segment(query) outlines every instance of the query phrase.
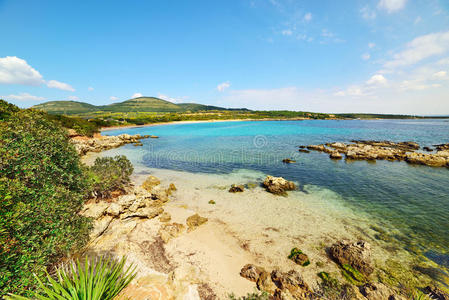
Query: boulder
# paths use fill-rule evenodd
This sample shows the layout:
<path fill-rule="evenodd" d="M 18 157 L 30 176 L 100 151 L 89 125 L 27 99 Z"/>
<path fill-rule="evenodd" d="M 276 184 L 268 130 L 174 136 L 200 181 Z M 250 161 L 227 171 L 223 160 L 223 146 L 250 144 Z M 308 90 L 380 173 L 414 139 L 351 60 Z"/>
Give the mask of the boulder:
<path fill-rule="evenodd" d="M 122 207 L 119 204 L 115 203 L 111 203 L 107 209 L 106 212 L 107 214 L 112 216 L 114 217 L 118 217 L 122 211 Z"/>
<path fill-rule="evenodd" d="M 296 161 L 288 158 L 284 159 L 283 158 L 282 162 L 288 164 L 292 163 L 296 163 Z"/>
<path fill-rule="evenodd" d="M 142 187 L 146 190 L 150 192 L 151 192 L 154 187 L 160 184 L 160 180 L 156 177 L 151 175 L 149 176 L 148 176 L 146 180 L 143 182 Z"/>
<path fill-rule="evenodd" d="M 131 218 L 134 217 L 151 219 L 159 215 L 164 211 L 162 207 L 142 207 L 144 208 L 140 208 L 133 212 L 129 211 L 121 215 L 121 219 Z"/>
<path fill-rule="evenodd" d="M 188 231 L 191 231 L 195 229 L 208 221 L 208 218 L 202 217 L 197 214 L 194 214 L 186 219 L 186 223 L 188 227 Z"/>
<path fill-rule="evenodd" d="M 251 264 L 247 264 L 242 268 L 240 272 L 240 276 L 256 283 L 259 277 L 262 272 L 266 272 L 264 268 Z"/>
<path fill-rule="evenodd" d="M 231 193 L 243 192 L 244 190 L 244 186 L 242 185 L 238 185 L 232 184 L 231 188 L 229 190 L 230 194 Z"/>
<path fill-rule="evenodd" d="M 428 152 L 432 152 L 434 150 L 430 147 L 425 146 L 424 148 L 423 146 L 423 150 Z"/>
<path fill-rule="evenodd" d="M 274 270 L 271 274 L 271 278 L 277 287 L 282 291 L 287 291 L 296 298 L 301 299 L 306 299 L 310 294 L 310 289 L 308 285 L 304 280 L 301 274 L 294 270 L 290 270 L 289 272 L 282 272 L 278 270 Z"/>
<path fill-rule="evenodd" d="M 326 147 L 324 145 L 320 144 L 321 145 L 309 145 L 308 144 L 307 149 L 317 151 L 322 151 L 322 152 L 326 150 Z"/>
<path fill-rule="evenodd" d="M 307 255 L 297 248 L 292 248 L 294 249 L 291 249 L 290 255 L 287 257 L 296 263 L 297 264 L 302 266 L 306 266 L 310 264 L 310 261 Z"/>
<path fill-rule="evenodd" d="M 369 244 L 364 241 L 359 241 L 354 243 L 344 240 L 335 244 L 330 247 L 330 253 L 331 257 L 341 265 L 349 265 L 353 268 L 360 272 L 364 275 L 369 276 L 374 270 L 371 260 L 371 249 Z"/>
<path fill-rule="evenodd" d="M 136 195 L 132 194 L 121 195 L 117 200 L 117 204 L 126 209 L 127 208 L 128 208 L 135 202 L 137 198 Z"/>
<path fill-rule="evenodd" d="M 164 212 L 159 216 L 159 220 L 162 222 L 169 222 L 171 220 L 171 216 L 168 212 Z"/>
<path fill-rule="evenodd" d="M 342 159 L 342 155 L 337 151 L 332 151 L 334 152 L 330 153 L 329 157 L 332 159 Z"/>
<path fill-rule="evenodd" d="M 272 280 L 270 275 L 268 272 L 264 271 L 262 271 L 259 275 L 259 276 L 256 282 L 257 288 L 261 291 L 265 292 L 269 294 L 273 294 L 275 292 L 276 288 L 276 286 Z"/>
<path fill-rule="evenodd" d="M 288 181 L 281 177 L 279 177 L 267 176 L 263 183 L 263 184 L 268 192 L 279 195 L 283 195 L 286 194 L 286 191 L 296 190 L 296 185 L 292 182 Z"/>
<path fill-rule="evenodd" d="M 306 149 L 300 149 L 297 151 L 304 153 L 310 153 L 310 151 Z"/>

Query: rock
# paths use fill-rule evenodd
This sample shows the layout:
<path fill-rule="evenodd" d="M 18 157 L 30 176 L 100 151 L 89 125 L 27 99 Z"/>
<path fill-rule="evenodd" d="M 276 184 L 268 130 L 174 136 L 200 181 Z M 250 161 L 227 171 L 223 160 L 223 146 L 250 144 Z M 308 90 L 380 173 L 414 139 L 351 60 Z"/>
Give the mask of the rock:
<path fill-rule="evenodd" d="M 144 208 L 140 208 L 133 212 L 130 211 L 125 213 L 120 216 L 122 220 L 123 219 L 130 218 L 134 217 L 151 219 L 163 213 L 163 211 L 164 211 L 162 207 L 142 207 Z"/>
<path fill-rule="evenodd" d="M 82 214 L 83 216 L 88 217 L 95 219 L 97 219 L 104 215 L 109 206 L 110 205 L 106 202 L 100 201 L 102 202 L 94 203 L 96 202 L 89 203 L 84 205 L 84 208 Z"/>
<path fill-rule="evenodd" d="M 304 153 L 310 153 L 310 151 L 305 149 L 300 149 L 297 151 Z"/>
<path fill-rule="evenodd" d="M 256 283 L 258 289 L 269 294 L 273 294 L 274 293 L 276 289 L 276 285 L 273 282 L 271 278 L 270 274 L 265 271 L 262 271 L 259 275 L 259 276 Z"/>
<path fill-rule="evenodd" d="M 273 295 L 273 300 L 296 300 L 291 294 L 288 290 L 281 291 L 283 290 L 279 289 L 276 289 L 274 294 Z"/>
<path fill-rule="evenodd" d="M 307 147 L 303 145 L 300 146 L 297 146 L 301 149 L 305 149 Z"/>
<path fill-rule="evenodd" d="M 166 243 L 173 238 L 174 238 L 180 235 L 184 232 L 185 228 L 186 227 L 182 224 L 178 223 L 170 223 L 172 224 L 168 224 L 162 225 L 159 231 L 159 234 L 162 240 Z"/>
<path fill-rule="evenodd" d="M 342 159 L 342 155 L 337 151 L 333 151 L 335 152 L 333 152 L 328 156 L 332 159 Z"/>
<path fill-rule="evenodd" d="M 135 202 L 137 198 L 136 195 L 132 194 L 121 195 L 117 200 L 117 204 L 126 209 L 127 208 L 128 208 Z"/>
<path fill-rule="evenodd" d="M 160 137 L 155 135 L 150 135 L 150 138 L 156 139 Z"/>
<path fill-rule="evenodd" d="M 449 144 L 441 144 L 437 145 L 434 145 L 435 147 L 438 151 L 449 150 Z"/>
<path fill-rule="evenodd" d="M 211 200 L 207 203 L 211 204 L 215 204 L 217 203 L 213 200 Z"/>
<path fill-rule="evenodd" d="M 194 214 L 186 219 L 186 222 L 188 227 L 188 231 L 191 231 L 195 229 L 208 221 L 208 218 L 202 217 L 197 214 Z"/>
<path fill-rule="evenodd" d="M 296 161 L 291 159 L 285 158 L 287 159 L 283 159 L 282 162 L 288 164 L 292 163 L 296 163 Z"/>
<path fill-rule="evenodd" d="M 149 176 L 148 176 L 146 180 L 143 182 L 142 187 L 149 192 L 151 192 L 154 187 L 160 184 L 160 180 L 156 177 L 151 175 Z"/>
<path fill-rule="evenodd" d="M 427 286 L 424 290 L 425 294 L 426 294 L 432 298 L 430 299 L 441 300 L 449 300 L 449 294 L 443 291 L 437 287 L 433 286 Z"/>
<path fill-rule="evenodd" d="M 109 215 L 116 217 L 118 217 L 122 211 L 122 207 L 119 204 L 115 203 L 111 203 L 105 212 Z"/>
<path fill-rule="evenodd" d="M 89 238 L 92 240 L 100 236 L 106 231 L 113 219 L 113 217 L 111 216 L 105 216 L 101 218 L 94 222 L 93 227 L 93 229 L 91 230 Z"/>
<path fill-rule="evenodd" d="M 306 266 L 310 264 L 310 261 L 307 255 L 297 248 L 293 248 L 291 251 L 289 256 L 287 257 L 296 263 L 297 264 L 302 266 Z"/>
<path fill-rule="evenodd" d="M 268 192 L 279 195 L 283 195 L 286 194 L 286 191 L 296 190 L 296 185 L 292 182 L 288 181 L 281 177 L 279 177 L 267 176 L 263 183 L 263 184 Z"/>
<path fill-rule="evenodd" d="M 376 283 L 368 283 L 364 285 L 360 288 L 360 292 L 369 300 L 390 300 L 395 299 L 394 292 L 390 288 L 383 284 L 378 282 L 374 282 Z"/>
<path fill-rule="evenodd" d="M 322 151 L 322 152 L 326 150 L 325 146 L 321 144 L 319 145 L 311 145 L 307 146 L 307 149 L 312 150 L 318 151 Z"/>
<path fill-rule="evenodd" d="M 364 275 L 369 276 L 374 270 L 371 260 L 371 249 L 369 244 L 364 241 L 359 241 L 354 243 L 344 240 L 335 244 L 330 247 L 330 255 L 341 265 L 349 265 Z"/>
<path fill-rule="evenodd" d="M 308 285 L 304 280 L 302 276 L 298 272 L 294 270 L 290 270 L 290 271 L 286 273 L 277 270 L 273 270 L 271 274 L 271 279 L 281 291 L 286 291 L 288 290 L 290 294 L 294 297 L 301 299 L 308 297 L 310 293 L 310 289 Z"/>
<path fill-rule="evenodd" d="M 162 222 L 169 222 L 171 220 L 171 216 L 168 212 L 164 212 L 159 216 L 159 220 Z"/>
<path fill-rule="evenodd" d="M 423 150 L 428 152 L 432 152 L 434 150 L 431 148 L 426 146 L 422 148 L 424 149 Z"/>
<path fill-rule="evenodd" d="M 240 272 L 240 276 L 256 283 L 259 277 L 262 272 L 266 272 L 264 268 L 251 264 L 247 264 L 242 268 Z"/>
<path fill-rule="evenodd" d="M 229 190 L 230 194 L 231 193 L 243 192 L 244 190 L 244 186 L 242 185 L 238 185 L 232 184 L 231 188 Z"/>
<path fill-rule="evenodd" d="M 98 152 L 110 149 L 119 147 L 125 144 L 131 143 L 135 143 L 140 144 L 139 140 L 145 137 L 138 135 L 132 136 L 128 134 L 124 134 L 117 136 L 102 136 L 90 138 L 78 136 L 73 132 L 68 132 L 71 137 L 70 141 L 74 146 L 76 150 L 80 155 L 84 155 L 89 152 Z"/>
<path fill-rule="evenodd" d="M 425 165 L 429 166 L 438 167 L 448 166 L 449 161 L 445 157 L 436 155 L 419 153 L 414 152 L 412 153 L 408 153 L 405 160 L 409 163 Z"/>

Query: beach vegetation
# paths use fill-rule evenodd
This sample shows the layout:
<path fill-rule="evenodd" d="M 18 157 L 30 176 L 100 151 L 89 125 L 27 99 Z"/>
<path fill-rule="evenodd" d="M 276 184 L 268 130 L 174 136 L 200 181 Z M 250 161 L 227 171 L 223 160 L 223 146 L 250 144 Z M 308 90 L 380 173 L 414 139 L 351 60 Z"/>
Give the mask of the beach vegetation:
<path fill-rule="evenodd" d="M 365 280 L 365 279 L 364 275 L 350 265 L 348 264 L 343 264 L 341 265 L 342 269 L 342 274 L 349 282 L 353 284 L 358 285 L 362 284 Z"/>
<path fill-rule="evenodd" d="M 75 299 L 84 300 L 109 300 L 113 299 L 133 280 L 136 275 L 135 268 L 131 265 L 125 269 L 126 258 L 123 258 L 119 261 L 109 258 L 88 259 L 87 256 L 83 262 L 77 261 L 57 268 L 56 275 L 52 277 L 47 272 L 45 280 L 40 280 L 37 276 L 38 285 L 37 289 L 31 293 L 32 298 L 14 295 L 10 295 L 7 299 L 16 300 L 34 299 L 45 300 Z"/>
<path fill-rule="evenodd" d="M 270 299 L 270 295 L 267 292 L 255 290 L 255 291 L 244 296 L 238 297 L 233 294 L 233 293 L 228 295 L 229 299 L 232 300 L 268 300 Z"/>
<path fill-rule="evenodd" d="M 319 289 L 316 293 L 316 296 L 321 297 L 325 299 L 355 299 L 355 293 L 351 285 L 347 284 L 342 284 L 335 278 L 326 272 L 322 271 L 323 272 L 317 273 L 318 277 L 320 277 L 322 281 L 319 285 Z"/>
<path fill-rule="evenodd" d="M 0 291 L 0 297 L 8 292 L 26 295 L 38 284 L 37 278 L 43 278 L 47 269 L 51 270 L 53 266 L 67 254 L 81 248 L 87 242 L 91 220 L 78 214 L 87 196 L 88 177 L 73 146 L 69 143 L 66 130 L 59 124 L 47 118 L 47 114 L 33 110 L 23 110 L 0 100 L 0 114 L 2 119 L 0 123 Z"/>
<path fill-rule="evenodd" d="M 303 251 L 295 247 L 296 248 L 291 249 L 291 251 L 288 257 L 290 259 L 296 263 L 299 264 L 304 267 L 309 265 L 310 264 L 310 260 L 309 260 L 307 255 L 303 253 Z"/>
<path fill-rule="evenodd" d="M 100 157 L 96 159 L 93 166 L 89 167 L 87 174 L 89 179 L 91 195 L 97 198 L 105 198 L 110 197 L 112 192 L 117 191 L 123 191 L 130 182 L 130 176 L 134 170 L 131 162 L 125 156 L 121 155 L 122 156 L 108 157 Z"/>

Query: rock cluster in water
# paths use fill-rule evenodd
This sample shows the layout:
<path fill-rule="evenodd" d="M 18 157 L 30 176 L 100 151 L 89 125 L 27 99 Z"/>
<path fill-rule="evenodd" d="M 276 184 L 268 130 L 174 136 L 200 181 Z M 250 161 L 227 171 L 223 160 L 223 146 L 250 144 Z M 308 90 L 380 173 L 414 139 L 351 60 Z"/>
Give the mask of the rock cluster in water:
<path fill-rule="evenodd" d="M 126 144 L 134 143 L 134 145 L 140 146 L 144 145 L 139 140 L 151 137 L 152 136 L 146 135 L 143 136 L 139 134 L 133 135 L 126 134 L 122 134 L 117 136 L 102 136 L 90 138 L 84 137 L 76 136 L 70 139 L 76 150 L 80 155 L 84 155 L 89 152 L 98 152 L 110 149 L 119 147 Z"/>
<path fill-rule="evenodd" d="M 315 145 L 301 146 L 299 150 L 303 152 L 304 148 L 311 150 L 328 153 L 331 159 L 341 159 L 345 155 L 346 159 L 359 160 L 380 160 L 403 161 L 413 164 L 425 165 L 435 167 L 449 167 L 449 144 L 435 145 L 436 153 L 427 153 L 417 152 L 420 148 L 419 144 L 412 142 L 401 142 L 397 143 L 389 141 L 373 141 L 353 140 L 352 143 L 341 143 L 339 142 Z M 425 147 L 428 152 L 433 151 L 430 147 Z"/>

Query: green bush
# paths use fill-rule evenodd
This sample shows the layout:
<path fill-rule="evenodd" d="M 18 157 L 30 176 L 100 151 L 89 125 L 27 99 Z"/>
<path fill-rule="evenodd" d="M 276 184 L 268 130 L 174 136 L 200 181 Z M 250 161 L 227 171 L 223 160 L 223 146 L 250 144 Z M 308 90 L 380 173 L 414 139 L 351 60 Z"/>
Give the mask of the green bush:
<path fill-rule="evenodd" d="M 2 120 L 0 124 L 0 295 L 9 292 L 25 294 L 38 283 L 32 274 L 35 273 L 40 279 L 45 275 L 45 271 L 70 251 L 80 248 L 87 241 L 90 221 L 78 214 L 82 206 L 86 194 L 87 178 L 73 147 L 67 140 L 66 131 L 46 118 L 43 113 L 32 110 L 21 110 L 14 106 L 7 105 L 2 101 L 0 105 Z"/>
<path fill-rule="evenodd" d="M 108 258 L 105 259 L 101 258 L 94 260 L 88 260 L 87 256 L 83 264 L 78 261 L 67 266 L 64 266 L 58 269 L 56 279 L 47 274 L 47 279 L 45 283 L 39 280 L 39 285 L 38 290 L 32 293 L 34 299 L 47 300 L 73 299 L 86 300 L 110 300 L 115 298 L 132 280 L 136 276 L 135 269 L 132 265 L 125 269 L 126 258 L 122 258 L 119 262 Z M 17 300 L 27 300 L 28 298 L 12 295 L 6 299 Z"/>
<path fill-rule="evenodd" d="M 133 171 L 133 167 L 130 161 L 123 155 L 121 156 L 96 158 L 94 165 L 89 168 L 89 173 L 91 188 L 91 192 L 94 197 L 110 197 L 111 192 L 124 189 L 130 182 L 130 176 Z"/>

